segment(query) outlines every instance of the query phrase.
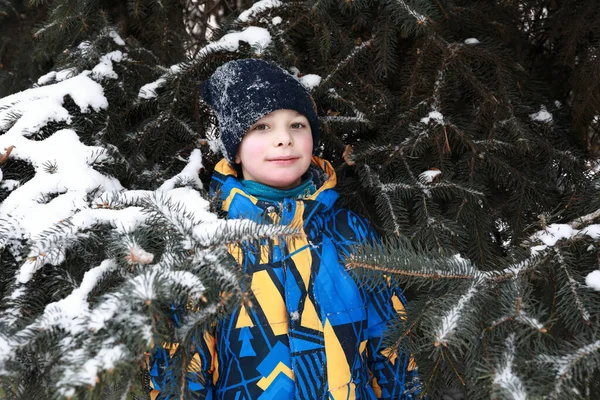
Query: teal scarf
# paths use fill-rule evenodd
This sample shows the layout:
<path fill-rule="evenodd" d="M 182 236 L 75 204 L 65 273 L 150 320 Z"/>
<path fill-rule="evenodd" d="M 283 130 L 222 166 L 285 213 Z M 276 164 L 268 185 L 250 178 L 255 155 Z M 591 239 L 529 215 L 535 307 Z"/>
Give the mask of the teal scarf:
<path fill-rule="evenodd" d="M 311 178 L 308 178 L 298 186 L 294 188 L 285 190 L 271 187 L 255 181 L 247 180 L 240 180 L 247 193 L 257 198 L 258 200 L 276 202 L 281 202 L 285 199 L 299 199 L 307 197 L 315 193 L 316 192 L 316 188 Z"/>

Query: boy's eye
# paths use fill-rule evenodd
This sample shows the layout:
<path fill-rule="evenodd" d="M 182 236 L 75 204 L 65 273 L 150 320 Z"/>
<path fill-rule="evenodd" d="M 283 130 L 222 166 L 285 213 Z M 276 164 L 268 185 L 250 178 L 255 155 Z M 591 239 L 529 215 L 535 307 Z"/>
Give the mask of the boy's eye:
<path fill-rule="evenodd" d="M 257 124 L 251 129 L 254 130 L 259 130 L 259 131 L 268 129 L 268 125 L 266 124 Z"/>
<path fill-rule="evenodd" d="M 298 122 L 294 122 L 296 123 L 292 123 L 292 128 L 295 129 L 301 129 L 305 127 L 306 125 L 304 123 Z"/>

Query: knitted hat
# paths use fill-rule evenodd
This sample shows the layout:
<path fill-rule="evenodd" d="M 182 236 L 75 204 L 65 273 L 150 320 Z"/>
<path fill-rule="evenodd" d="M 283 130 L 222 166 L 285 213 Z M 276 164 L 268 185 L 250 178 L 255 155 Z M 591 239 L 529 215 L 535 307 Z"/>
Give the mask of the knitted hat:
<path fill-rule="evenodd" d="M 210 78 L 201 84 L 201 96 L 212 108 L 216 113 L 219 123 L 221 141 L 224 147 L 226 158 L 233 166 L 238 147 L 244 135 L 253 125 L 258 120 L 271 112 L 281 109 L 295 110 L 307 118 L 311 128 L 313 139 L 313 149 L 317 147 L 319 136 L 319 126 L 318 117 L 311 97 L 307 89 L 301 84 L 299 80 L 275 64 L 259 59 L 243 59 L 229 62 L 218 68 Z"/>

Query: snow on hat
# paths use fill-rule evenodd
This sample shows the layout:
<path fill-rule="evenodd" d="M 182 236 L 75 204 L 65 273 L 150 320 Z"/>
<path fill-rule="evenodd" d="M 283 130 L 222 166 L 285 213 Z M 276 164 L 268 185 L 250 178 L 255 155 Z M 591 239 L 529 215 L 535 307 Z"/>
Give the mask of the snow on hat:
<path fill-rule="evenodd" d="M 275 64 L 259 59 L 243 59 L 229 62 L 218 68 L 210 78 L 201 84 L 201 96 L 212 108 L 216 113 L 219 123 L 221 141 L 225 150 L 225 157 L 230 163 L 234 164 L 236 153 L 244 135 L 256 121 L 273 111 L 281 109 L 288 109 L 296 111 L 308 118 L 313 138 L 313 149 L 316 148 L 319 138 L 319 127 L 318 118 L 313 101 L 308 91 L 298 79 Z"/>

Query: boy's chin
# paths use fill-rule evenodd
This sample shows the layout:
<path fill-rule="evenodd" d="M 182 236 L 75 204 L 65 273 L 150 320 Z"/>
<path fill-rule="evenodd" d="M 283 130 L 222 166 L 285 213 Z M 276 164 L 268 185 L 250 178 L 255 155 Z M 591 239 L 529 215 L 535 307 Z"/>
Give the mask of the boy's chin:
<path fill-rule="evenodd" d="M 284 179 L 280 180 L 276 180 L 270 181 L 267 185 L 277 189 L 284 190 L 291 189 L 298 186 L 301 182 L 301 178 L 298 178 L 294 180 L 286 180 Z"/>

